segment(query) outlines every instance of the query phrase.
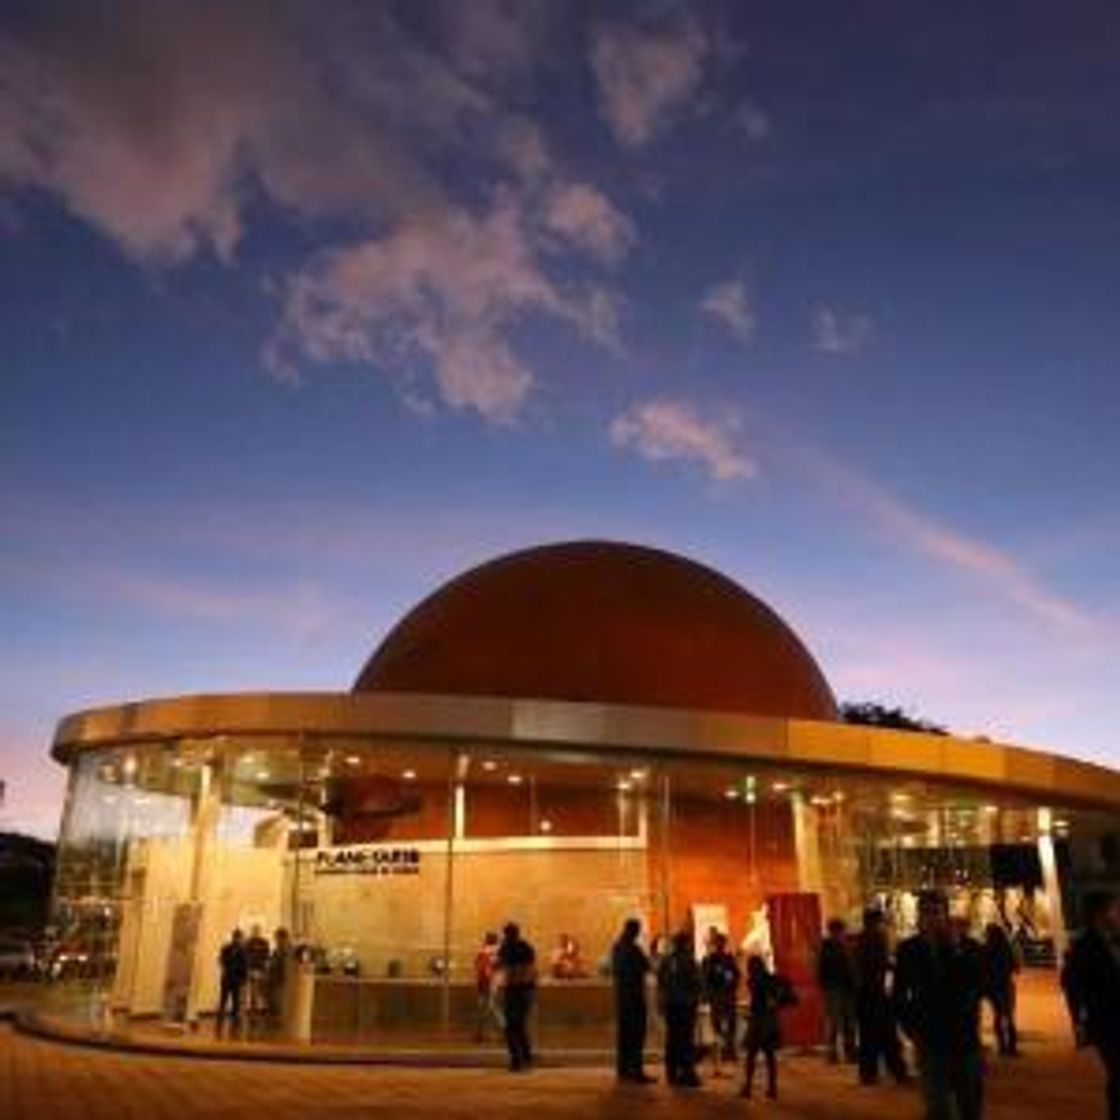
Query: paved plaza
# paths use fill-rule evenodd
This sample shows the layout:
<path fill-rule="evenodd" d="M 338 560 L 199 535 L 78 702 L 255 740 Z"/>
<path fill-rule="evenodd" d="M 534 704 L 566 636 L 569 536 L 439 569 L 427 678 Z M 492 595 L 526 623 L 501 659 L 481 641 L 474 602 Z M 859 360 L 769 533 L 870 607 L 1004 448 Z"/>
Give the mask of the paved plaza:
<path fill-rule="evenodd" d="M 330 1120 L 337 1117 L 466 1118 L 534 1115 L 535 1120 L 566 1117 L 693 1116 L 827 1117 L 848 1120 L 921 1117 L 918 1091 L 892 1086 L 858 1087 L 850 1068 L 830 1068 L 816 1055 L 783 1055 L 780 1102 L 744 1102 L 736 1096 L 737 1080 L 708 1080 L 700 1091 L 671 1090 L 663 1085 L 619 1088 L 604 1069 L 544 1069 L 520 1076 L 487 1069 L 443 1070 L 361 1065 L 315 1065 L 148 1055 L 70 1045 L 22 1035 L 6 1024 L 0 1028 L 0 1119 L 12 1120 L 176 1120 L 181 1117 L 203 1117 L 212 1120 Z M 1092 1053 L 1073 1050 L 1048 978 L 1046 985 L 1030 984 L 1023 997 L 1024 1056 L 1016 1061 L 993 1061 L 988 1082 L 988 1119 L 1092 1120 L 1104 1116 L 1102 1076 Z"/>

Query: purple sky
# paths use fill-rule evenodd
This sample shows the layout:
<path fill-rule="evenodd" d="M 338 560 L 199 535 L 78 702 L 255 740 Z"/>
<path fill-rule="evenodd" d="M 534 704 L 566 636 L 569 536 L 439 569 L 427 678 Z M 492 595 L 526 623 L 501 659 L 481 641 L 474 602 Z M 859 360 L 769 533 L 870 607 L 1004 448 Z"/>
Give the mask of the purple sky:
<path fill-rule="evenodd" d="M 388 624 L 443 579 L 500 551 L 576 535 L 631 539 L 681 551 L 722 569 L 775 606 L 802 634 L 841 697 L 895 702 L 954 728 L 1120 764 L 1120 709 L 1120 377 L 1120 132 L 1120 14 L 1114 4 L 662 3 L 357 3 L 14 0 L 0 11 L 0 337 L 4 338 L 0 450 L 0 777 L 9 783 L 0 824 L 49 834 L 57 824 L 61 773 L 45 756 L 56 718 L 80 706 L 196 690 L 346 687 Z"/>

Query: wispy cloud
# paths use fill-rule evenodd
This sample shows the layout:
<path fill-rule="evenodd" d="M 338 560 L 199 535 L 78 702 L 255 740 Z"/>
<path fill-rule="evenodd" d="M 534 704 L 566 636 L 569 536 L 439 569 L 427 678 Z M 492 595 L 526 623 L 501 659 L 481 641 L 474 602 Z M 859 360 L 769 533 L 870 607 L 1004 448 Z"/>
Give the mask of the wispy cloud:
<path fill-rule="evenodd" d="M 714 480 L 723 481 L 753 478 L 758 472 L 757 463 L 739 447 L 739 421 L 733 416 L 725 415 L 719 418 L 704 418 L 687 402 L 659 397 L 636 405 L 614 419 L 610 426 L 610 440 L 616 447 L 630 449 L 649 461 L 680 461 L 698 463 Z"/>
<path fill-rule="evenodd" d="M 1070 599 L 1051 589 L 1044 581 L 1008 551 L 960 530 L 904 502 L 883 486 L 822 452 L 803 446 L 791 454 L 801 468 L 833 498 L 862 517 L 883 538 L 896 547 L 981 581 L 993 595 L 1016 604 L 1041 622 L 1085 638 L 1100 631 L 1097 622 Z"/>
<path fill-rule="evenodd" d="M 617 305 L 601 285 L 574 291 L 560 288 L 543 268 L 540 224 L 530 204 L 517 195 L 504 193 L 481 215 L 458 209 L 402 226 L 396 233 L 334 249 L 290 279 L 286 287 L 283 322 L 267 353 L 272 367 L 284 375 L 299 361 L 319 363 L 346 361 L 394 370 L 418 356 L 431 364 L 440 401 L 454 409 L 471 409 L 490 421 L 510 421 L 516 416 L 535 383 L 532 370 L 513 348 L 506 331 L 522 316 L 531 312 L 569 324 L 589 340 L 608 346 L 616 345 Z M 584 214 L 581 226 L 569 212 L 568 237 L 596 245 L 599 255 L 624 251 L 622 219 L 606 208 L 595 215 Z M 415 393 L 415 384 L 404 383 L 404 390 Z M 596 197 L 589 189 L 581 198 Z"/>
<path fill-rule="evenodd" d="M 712 285 L 704 294 L 699 303 L 699 310 L 721 325 L 740 341 L 747 342 L 753 337 L 757 324 L 757 318 L 744 282 L 739 279 L 732 279 Z"/>
<path fill-rule="evenodd" d="M 702 81 L 704 64 L 710 49 L 707 37 L 690 20 L 681 24 L 666 27 L 642 28 L 626 24 L 604 24 L 595 29 L 592 36 L 590 60 L 598 84 L 601 114 L 619 143 L 630 148 L 640 147 L 654 138 L 688 103 Z"/>
<path fill-rule="evenodd" d="M 89 5 L 66 3 L 38 9 L 0 39 L 0 177 L 14 186 L 43 189 L 145 266 L 171 267 L 208 252 L 234 265 L 254 201 L 267 198 L 276 214 L 291 215 L 336 239 L 333 247 L 274 282 L 284 322 L 261 350 L 269 369 L 290 382 L 316 364 L 347 360 L 388 372 L 407 403 L 432 400 L 500 422 L 515 418 L 534 386 L 535 372 L 512 341 L 512 327 L 526 317 L 541 316 L 566 324 L 591 341 L 616 349 L 619 299 L 606 280 L 586 273 L 618 263 L 637 239 L 633 223 L 597 186 L 557 167 L 538 121 L 528 118 L 503 88 L 506 80 L 532 81 L 532 62 L 548 43 L 551 14 L 545 4 L 435 4 L 423 35 L 395 6 L 203 0 L 120 0 L 110 21 Z"/>
<path fill-rule="evenodd" d="M 563 242 L 609 263 L 619 260 L 631 247 L 635 239 L 633 223 L 613 205 L 605 195 L 590 184 L 582 182 L 557 183 L 549 192 L 544 202 L 542 221 L 545 230 L 557 236 Z"/>
<path fill-rule="evenodd" d="M 872 321 L 866 314 L 845 312 L 825 304 L 819 304 L 810 311 L 810 326 L 812 346 L 818 352 L 831 355 L 846 356 L 858 354 L 868 341 L 872 331 Z"/>

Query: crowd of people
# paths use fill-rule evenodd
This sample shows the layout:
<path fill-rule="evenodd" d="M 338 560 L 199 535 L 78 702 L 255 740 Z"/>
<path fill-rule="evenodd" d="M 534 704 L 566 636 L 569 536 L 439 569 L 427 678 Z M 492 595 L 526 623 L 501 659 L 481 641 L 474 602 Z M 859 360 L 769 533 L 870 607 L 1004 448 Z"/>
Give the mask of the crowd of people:
<path fill-rule="evenodd" d="M 247 939 L 241 929 L 234 929 L 219 953 L 219 1000 L 215 1025 L 219 1036 L 225 1032 L 227 1024 L 237 1033 L 242 1027 L 246 1015 L 252 1023 L 273 1026 L 278 1025 L 283 1017 L 285 981 L 289 973 L 293 956 L 293 947 L 288 931 L 282 927 L 275 930 L 271 944 L 258 925 L 253 925 Z"/>
<path fill-rule="evenodd" d="M 980 1120 L 983 1104 L 982 1005 L 989 1004 L 996 1052 L 1001 1058 L 1019 1056 L 1015 981 L 1020 965 L 1015 945 L 998 923 L 987 926 L 981 941 L 972 937 L 966 923 L 952 918 L 945 894 L 930 889 L 918 897 L 917 932 L 900 942 L 893 954 L 884 913 L 874 908 L 864 912 L 860 930 L 851 936 L 843 920 L 830 920 L 818 951 L 816 979 L 824 1008 L 826 1061 L 855 1065 L 860 1084 L 875 1085 L 884 1070 L 899 1084 L 912 1082 L 904 1038 L 912 1048 L 928 1120 Z M 743 1057 L 742 1096 L 751 1097 L 760 1056 L 765 1067 L 767 1098 L 777 1098 L 782 1011 L 798 1003 L 798 992 L 757 953 L 747 954 L 744 968 L 722 930 L 709 930 L 702 955 L 697 953 L 694 932 L 682 931 L 646 952 L 639 919 L 627 919 L 610 953 L 616 1026 L 616 1075 L 621 1081 L 645 1084 L 657 1080 L 645 1070 L 649 987 L 653 983 L 664 1028 L 664 1076 L 672 1087 L 700 1087 L 699 1061 L 710 1060 L 713 1078 Z M 1120 1120 L 1120 901 L 1108 894 L 1088 899 L 1085 929 L 1074 941 L 1062 968 L 1062 983 L 1078 1044 L 1096 1048 L 1106 1070 L 1109 1120 Z M 535 1061 L 528 1027 L 538 979 L 536 950 L 512 921 L 501 932 L 486 933 L 475 959 L 478 1041 L 497 1031 L 505 1039 L 511 1071 L 527 1071 Z M 276 1021 L 282 1014 L 285 973 L 293 952 L 286 931 L 277 929 L 272 946 L 255 926 L 247 940 L 239 929 L 222 948 L 218 1027 L 241 1020 L 243 990 L 248 986 L 248 1014 Z M 565 933 L 551 959 L 549 972 L 558 980 L 586 976 L 577 941 Z M 702 1007 L 707 1009 L 707 1043 L 699 1046 Z M 740 1008 L 746 1010 L 746 1030 L 739 1030 Z"/>

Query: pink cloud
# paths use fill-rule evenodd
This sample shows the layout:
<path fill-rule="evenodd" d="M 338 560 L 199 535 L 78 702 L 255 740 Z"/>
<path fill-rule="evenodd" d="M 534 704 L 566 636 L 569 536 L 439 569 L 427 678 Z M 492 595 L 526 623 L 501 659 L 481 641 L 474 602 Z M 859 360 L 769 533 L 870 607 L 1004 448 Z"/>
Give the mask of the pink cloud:
<path fill-rule="evenodd" d="M 601 114 L 619 143 L 632 148 L 647 144 L 686 105 L 701 83 L 704 63 L 709 53 L 709 44 L 703 33 L 691 21 L 680 26 L 660 28 L 640 28 L 627 24 L 603 24 L 594 31 L 589 58 L 598 84 Z"/>
<path fill-rule="evenodd" d="M 634 225 L 598 190 L 589 184 L 580 182 L 559 183 L 549 193 L 544 203 L 542 223 L 545 229 L 569 244 L 609 263 L 619 260 L 631 247 L 635 239 Z"/>
<path fill-rule="evenodd" d="M 631 449 L 644 458 L 653 462 L 680 460 L 698 463 L 718 482 L 753 478 L 758 472 L 757 464 L 739 447 L 737 418 L 726 415 L 716 418 L 704 418 L 687 402 L 662 398 L 656 398 L 634 406 L 614 419 L 610 427 L 610 440 L 616 447 Z"/>
<path fill-rule="evenodd" d="M 744 282 L 738 279 L 732 279 L 712 285 L 703 295 L 698 305 L 701 312 L 722 326 L 740 341 L 747 342 L 752 338 L 757 324 L 756 316 Z"/>

